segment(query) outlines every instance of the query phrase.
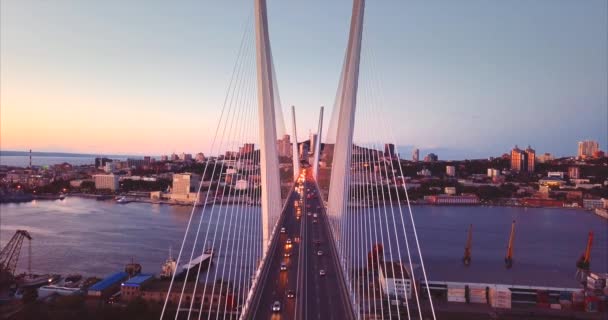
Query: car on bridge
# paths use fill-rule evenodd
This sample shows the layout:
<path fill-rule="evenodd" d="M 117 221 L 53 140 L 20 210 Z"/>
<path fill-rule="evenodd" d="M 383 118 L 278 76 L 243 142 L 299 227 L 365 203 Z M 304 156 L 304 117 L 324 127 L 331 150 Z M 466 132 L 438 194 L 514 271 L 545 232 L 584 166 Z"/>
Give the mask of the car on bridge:
<path fill-rule="evenodd" d="M 287 293 L 287 298 L 294 298 L 295 296 L 295 292 L 292 290 L 288 290 Z"/>
<path fill-rule="evenodd" d="M 322 256 L 323 255 L 323 251 L 319 250 L 317 253 L 318 256 Z"/>
<path fill-rule="evenodd" d="M 279 301 L 275 301 L 272 306 L 272 311 L 275 312 L 280 312 L 281 310 L 281 303 Z"/>
<path fill-rule="evenodd" d="M 320 277 L 321 276 L 325 276 L 326 275 L 326 271 L 323 269 L 322 268 L 319 272 Z"/>
<path fill-rule="evenodd" d="M 280 269 L 282 271 L 287 271 L 287 265 L 283 262 L 282 264 L 281 262 Z"/>
<path fill-rule="evenodd" d="M 280 232 L 281 233 L 283 234 L 286 233 L 286 228 L 285 227 L 281 227 Z"/>

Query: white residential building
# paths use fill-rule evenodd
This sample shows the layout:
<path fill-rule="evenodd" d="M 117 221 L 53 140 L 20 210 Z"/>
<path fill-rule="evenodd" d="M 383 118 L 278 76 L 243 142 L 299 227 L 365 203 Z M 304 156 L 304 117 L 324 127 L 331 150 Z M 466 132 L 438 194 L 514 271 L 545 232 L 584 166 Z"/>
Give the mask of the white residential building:
<path fill-rule="evenodd" d="M 451 166 L 446 166 L 446 175 L 452 177 L 454 177 L 456 175 L 456 171 L 455 166 L 453 166 L 449 165 Z"/>
<path fill-rule="evenodd" d="M 109 190 L 114 191 L 118 190 L 119 184 L 119 177 L 118 175 L 110 174 L 96 174 L 98 175 L 93 175 L 93 179 L 95 184 L 95 188 L 98 189 L 105 189 Z"/>
<path fill-rule="evenodd" d="M 400 263 L 394 262 L 387 262 L 383 263 L 380 263 L 379 272 L 379 280 L 380 286 L 385 295 L 392 297 L 398 297 L 402 299 L 411 299 L 412 283 L 408 272 Z"/>

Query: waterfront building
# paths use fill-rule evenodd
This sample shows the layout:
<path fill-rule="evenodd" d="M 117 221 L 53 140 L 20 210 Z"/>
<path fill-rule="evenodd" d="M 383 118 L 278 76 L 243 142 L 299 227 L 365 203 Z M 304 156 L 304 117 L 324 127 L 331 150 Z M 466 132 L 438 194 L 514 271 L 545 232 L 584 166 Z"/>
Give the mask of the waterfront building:
<path fill-rule="evenodd" d="M 125 281 L 121 284 L 121 299 L 125 301 L 130 301 L 135 299 L 141 296 L 141 290 L 142 286 L 144 286 L 148 283 L 154 280 L 153 275 L 149 274 L 140 274 L 136 276 L 129 279 Z"/>
<path fill-rule="evenodd" d="M 380 286 L 384 294 L 389 297 L 397 297 L 401 299 L 411 299 L 412 283 L 408 272 L 399 262 L 387 262 L 383 263 L 380 263 L 378 273 Z"/>
<path fill-rule="evenodd" d="M 472 205 L 479 204 L 479 198 L 475 195 L 468 195 L 470 194 L 464 195 L 454 196 L 443 194 L 439 195 L 424 196 L 424 200 L 429 204 L 438 205 Z"/>
<path fill-rule="evenodd" d="M 564 202 L 565 201 L 561 200 L 546 198 L 523 198 L 520 202 L 522 205 L 532 207 L 562 207 L 564 206 Z"/>
<path fill-rule="evenodd" d="M 196 199 L 198 188 L 200 184 L 201 180 L 201 176 L 197 174 L 191 173 L 180 173 L 173 175 L 173 179 L 171 195 L 171 199 L 177 201 L 194 202 Z"/>
<path fill-rule="evenodd" d="M 168 161 L 169 159 L 168 155 L 163 155 L 160 157 L 160 161 Z"/>
<path fill-rule="evenodd" d="M 456 171 L 455 166 L 449 165 L 450 166 L 446 166 L 446 175 L 452 177 L 454 177 L 456 175 Z"/>
<path fill-rule="evenodd" d="M 589 158 L 593 156 L 593 154 L 599 150 L 599 145 L 597 141 L 589 140 L 585 140 L 583 141 L 579 141 L 578 144 L 578 151 L 577 156 L 582 159 Z"/>
<path fill-rule="evenodd" d="M 192 299 L 194 301 L 193 305 L 196 310 L 201 309 L 201 303 L 203 311 L 214 310 L 218 308 L 218 303 L 221 310 L 225 308 L 231 311 L 234 307 L 234 301 L 232 293 L 228 290 L 213 290 L 213 285 L 208 285 L 206 290 L 203 284 L 199 283 L 196 292 L 194 291 L 195 282 L 186 282 L 184 291 L 189 293 L 183 298 L 179 290 L 169 290 L 170 281 L 164 281 L 154 280 L 141 287 L 140 292 L 142 299 L 148 302 L 156 304 L 160 304 L 164 303 L 167 296 L 167 292 L 169 292 L 168 301 L 173 305 L 177 305 L 181 302 L 181 308 L 190 308 Z M 180 288 L 184 287 L 184 282 L 176 282 L 172 285 L 176 288 Z M 190 293 L 195 292 L 194 295 Z"/>
<path fill-rule="evenodd" d="M 118 190 L 119 184 L 119 177 L 118 175 L 110 174 L 96 174 L 98 175 L 93 175 L 93 179 L 95 184 L 95 188 L 99 190 L 103 189 L 108 190 L 114 192 Z"/>
<path fill-rule="evenodd" d="M 419 160 L 419 149 L 415 148 L 413 151 L 412 156 L 412 161 L 414 162 L 418 162 Z"/>
<path fill-rule="evenodd" d="M 121 282 L 127 279 L 129 275 L 128 273 L 123 271 L 124 272 L 118 272 L 108 276 L 99 282 L 96 283 L 88 289 L 87 294 L 89 297 L 106 298 L 119 291 Z"/>

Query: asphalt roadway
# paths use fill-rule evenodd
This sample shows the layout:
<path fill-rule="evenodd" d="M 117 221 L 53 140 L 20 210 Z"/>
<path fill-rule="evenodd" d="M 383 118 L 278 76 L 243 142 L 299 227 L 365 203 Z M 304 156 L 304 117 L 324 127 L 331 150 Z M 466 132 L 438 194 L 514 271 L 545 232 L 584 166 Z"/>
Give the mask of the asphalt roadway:
<path fill-rule="evenodd" d="M 261 296 L 252 307 L 249 319 L 352 319 L 348 297 L 341 278 L 337 257 L 335 250 L 331 244 L 328 223 L 316 186 L 311 174 L 312 170 L 307 169 L 301 197 L 296 189 L 291 193 L 278 228 L 285 227 L 285 233 L 278 233 L 279 239 L 269 258 L 268 272 L 265 280 L 259 284 L 263 287 L 258 291 Z M 281 304 L 281 311 L 273 311 L 272 307 L 276 300 Z M 294 291 L 295 297 L 289 299 L 287 295 L 288 291 Z M 280 271 L 281 263 L 287 264 L 287 270 Z M 300 214 L 295 206 L 294 202 L 299 202 Z M 288 239 L 292 239 L 291 247 L 286 243 Z M 321 270 L 325 270 L 325 275 L 320 274 Z M 290 256 L 284 256 L 287 251 Z"/>

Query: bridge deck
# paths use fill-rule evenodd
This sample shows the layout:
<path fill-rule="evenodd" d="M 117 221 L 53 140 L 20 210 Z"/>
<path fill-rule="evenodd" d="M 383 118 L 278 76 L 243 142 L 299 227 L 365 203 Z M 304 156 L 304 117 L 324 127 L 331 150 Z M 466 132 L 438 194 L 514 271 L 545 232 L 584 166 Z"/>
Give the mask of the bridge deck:
<path fill-rule="evenodd" d="M 310 170 L 302 171 L 307 173 L 306 179 L 303 183 L 301 214 L 297 214 L 297 210 L 294 205 L 300 198 L 299 192 L 293 191 L 287 201 L 279 227 L 285 227 L 285 233 L 275 233 L 277 244 L 267 257 L 265 279 L 261 279 L 259 286 L 255 292 L 258 296 L 253 299 L 248 318 L 255 319 L 345 319 L 352 318 L 348 296 L 341 278 L 338 262 L 327 225 L 327 221 L 321 200 Z M 272 304 L 278 300 L 281 304 L 281 310 L 277 312 L 272 311 Z M 295 298 L 288 298 L 287 294 L 291 289 L 295 294 Z M 280 271 L 281 263 L 286 263 L 287 271 Z M 291 248 L 285 243 L 288 238 L 292 240 Z M 324 270 L 326 274 L 320 276 L 320 270 Z M 323 251 L 322 255 L 318 256 L 318 251 Z M 283 254 L 287 252 L 291 254 L 287 257 Z M 316 212 L 318 218 L 313 218 Z"/>

